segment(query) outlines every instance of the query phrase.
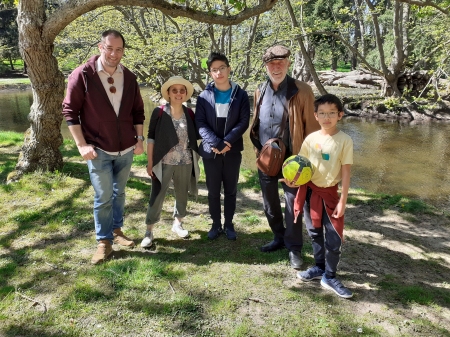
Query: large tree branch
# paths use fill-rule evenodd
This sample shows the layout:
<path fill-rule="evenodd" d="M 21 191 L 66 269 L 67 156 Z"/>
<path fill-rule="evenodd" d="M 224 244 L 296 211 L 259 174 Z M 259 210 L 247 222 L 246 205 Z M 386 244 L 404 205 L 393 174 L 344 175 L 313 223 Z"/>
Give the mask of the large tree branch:
<path fill-rule="evenodd" d="M 297 34 L 296 39 L 300 47 L 302 55 L 313 79 L 315 84 L 321 95 L 327 94 L 326 90 L 323 86 L 319 79 L 314 66 L 307 50 L 303 41 L 301 34 Z M 290 0 L 285 0 L 285 4 L 290 16 L 292 25 L 294 29 L 298 29 L 299 27 L 298 23 L 296 19 L 295 14 L 291 5 Z"/>
<path fill-rule="evenodd" d="M 400 2 L 396 1 L 394 2 L 393 9 L 394 16 L 393 21 L 393 27 L 394 47 L 394 51 L 391 64 L 391 68 L 394 73 L 400 71 L 403 66 L 404 60 L 404 54 L 403 37 L 401 32 L 403 25 L 407 26 L 408 22 L 403 22 L 404 17 L 403 16 L 403 10 L 406 10 L 406 8 L 404 9 Z M 404 5 L 405 7 L 409 5 Z"/>
<path fill-rule="evenodd" d="M 260 0 L 258 4 L 253 7 L 248 7 L 234 15 L 221 15 L 206 11 L 198 10 L 186 6 L 182 6 L 163 0 L 68 0 L 57 10 L 51 14 L 44 26 L 43 34 L 49 41 L 53 41 L 59 32 L 78 17 L 88 12 L 103 6 L 137 6 L 154 8 L 171 17 L 186 17 L 201 22 L 224 25 L 228 26 L 239 23 L 251 17 L 262 13 L 272 8 L 278 0 Z"/>
<path fill-rule="evenodd" d="M 389 71 L 385 61 L 385 57 L 383 48 L 383 44 L 380 29 L 380 25 L 378 21 L 378 17 L 379 15 L 375 7 L 370 0 L 365 0 L 368 7 L 369 7 L 372 18 L 374 29 L 376 39 L 376 43 L 378 50 L 380 58 L 380 61 L 381 67 L 386 75 L 389 74 Z"/>
<path fill-rule="evenodd" d="M 450 12 L 448 8 L 443 8 L 438 5 L 432 1 L 430 0 L 421 1 L 417 0 L 397 0 L 400 2 L 407 3 L 411 5 L 414 5 L 422 7 L 432 7 L 438 10 L 447 15 L 450 15 Z"/>

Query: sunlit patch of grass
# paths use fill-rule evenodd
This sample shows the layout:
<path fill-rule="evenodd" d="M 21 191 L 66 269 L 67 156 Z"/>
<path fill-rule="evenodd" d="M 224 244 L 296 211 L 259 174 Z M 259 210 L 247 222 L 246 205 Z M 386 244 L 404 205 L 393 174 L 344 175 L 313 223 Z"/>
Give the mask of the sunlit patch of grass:
<path fill-rule="evenodd" d="M 254 226 L 259 224 L 260 222 L 260 217 L 252 212 L 246 211 L 248 212 L 246 212 L 240 216 L 240 220 L 239 221 L 242 225 L 249 226 Z"/>
<path fill-rule="evenodd" d="M 136 155 L 133 158 L 133 166 L 140 167 L 146 167 L 148 162 L 147 155 L 146 153 L 142 153 L 144 154 Z"/>
<path fill-rule="evenodd" d="M 13 85 L 20 84 L 30 84 L 30 79 L 28 78 L 13 78 L 9 79 L 7 78 L 3 78 L 1 79 L 0 80 L 0 85 L 4 85 L 15 84 Z"/>
<path fill-rule="evenodd" d="M 389 209 L 394 207 L 398 209 L 400 212 L 412 214 L 436 214 L 436 208 L 420 200 L 412 199 L 405 197 L 401 195 L 389 195 L 381 193 L 380 194 L 370 193 L 362 193 L 362 195 L 353 193 L 351 193 L 348 198 L 347 203 L 353 205 L 364 204 L 372 206 L 380 209 L 381 210 Z"/>
<path fill-rule="evenodd" d="M 255 191 L 260 191 L 260 186 L 258 173 L 256 170 L 242 169 L 241 170 L 241 175 L 240 180 L 238 184 L 238 189 L 240 190 L 247 189 L 245 188 L 251 189 Z"/>
<path fill-rule="evenodd" d="M 23 143 L 24 135 L 23 133 L 14 132 L 10 131 L 1 131 L 0 134 L 0 147 L 4 147 L 17 146 L 21 145 Z"/>
<path fill-rule="evenodd" d="M 435 303 L 443 303 L 447 306 L 450 302 L 450 290 L 441 288 L 432 288 L 424 284 L 418 285 L 412 285 L 403 283 L 402 280 L 392 275 L 385 275 L 384 279 L 377 284 L 381 289 L 394 292 L 395 298 L 404 304 L 411 303 L 415 303 L 423 305 L 431 305 Z"/>

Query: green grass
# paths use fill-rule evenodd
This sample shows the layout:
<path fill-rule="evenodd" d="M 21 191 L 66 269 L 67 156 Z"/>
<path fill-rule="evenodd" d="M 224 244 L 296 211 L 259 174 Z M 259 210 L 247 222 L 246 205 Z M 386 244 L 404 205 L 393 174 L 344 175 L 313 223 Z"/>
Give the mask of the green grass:
<path fill-rule="evenodd" d="M 23 84 L 28 85 L 31 83 L 29 78 L 10 78 L 12 79 L 4 78 L 0 78 L 0 86 L 7 85 L 14 85 Z"/>
<path fill-rule="evenodd" d="M 368 193 L 360 192 L 364 195 L 349 196 L 347 202 L 354 205 L 364 204 L 371 205 L 381 210 L 396 208 L 399 212 L 404 213 L 413 214 L 435 214 L 439 211 L 436 208 L 420 200 L 413 199 L 405 197 L 401 195 L 389 195 L 382 193 L 374 194 L 376 193 Z"/>
<path fill-rule="evenodd" d="M 406 280 L 390 275 L 385 275 L 384 279 L 377 284 L 381 289 L 392 292 L 394 298 L 404 304 L 413 303 L 424 305 L 429 305 L 438 304 L 446 306 L 450 305 L 450 290 L 443 288 L 435 288 L 428 286 L 425 284 L 412 284 Z"/>
<path fill-rule="evenodd" d="M 151 249 L 114 247 L 113 257 L 102 265 L 92 266 L 89 261 L 95 248 L 92 208 L 93 189 L 90 184 L 86 164 L 81 161 L 74 142 L 66 140 L 61 148 L 66 163 L 60 172 L 38 172 L 26 175 L 18 182 L 0 187 L 0 336 L 278 336 L 357 336 L 360 328 L 368 336 L 387 336 L 393 331 L 396 336 L 410 336 L 419 331 L 424 335 L 448 336 L 450 299 L 449 274 L 444 246 L 433 252 L 412 228 L 409 244 L 424 252 L 418 258 L 396 253 L 385 247 L 373 247 L 371 243 L 362 241 L 367 230 L 358 219 L 350 220 L 349 235 L 344 248 L 340 278 L 356 293 L 353 300 L 343 300 L 321 288 L 318 282 L 302 283 L 288 264 L 286 250 L 266 254 L 259 251 L 260 246 L 273 238 L 264 215 L 256 173 L 243 169 L 240 177 L 237 212 L 235 218 L 238 240 L 232 243 L 223 236 L 211 242 L 206 236 L 210 223 L 204 182 L 200 187 L 200 197 L 189 201 L 185 227 L 192 233 L 187 241 L 177 238 L 170 229 L 174 197 L 171 189 L 162 211 L 162 221 L 155 228 L 155 244 Z M 396 196 L 377 195 L 351 189 L 348 209 L 349 217 L 368 206 L 377 212 L 389 211 L 434 220 L 439 219 L 431 207 Z M 139 243 L 143 236 L 146 211 L 151 184 L 149 179 L 133 177 L 128 184 L 124 232 Z M 0 133 L 0 177 L 4 177 L 13 170 L 21 143 L 21 135 Z M 404 258 L 403 268 L 428 270 L 429 274 L 419 275 L 413 280 L 404 278 L 396 265 L 388 275 L 376 270 L 364 260 L 373 258 L 370 248 L 382 257 L 374 267 Z M 314 263 L 311 245 L 305 234 L 303 253 L 306 268 Z M 145 156 L 137 156 L 133 165 L 138 170 L 146 166 Z M 360 269 L 368 268 L 377 277 L 369 278 Z M 360 221 L 364 224 L 373 220 L 374 213 Z M 362 260 L 356 257 L 360 251 L 368 252 Z M 395 240 L 387 232 L 386 240 Z M 48 311 L 43 314 L 43 303 Z"/>
<path fill-rule="evenodd" d="M 22 133 L 13 132 L 7 131 L 3 131 L 1 132 L 0 133 L 0 147 L 18 146 L 22 144 L 24 137 Z"/>

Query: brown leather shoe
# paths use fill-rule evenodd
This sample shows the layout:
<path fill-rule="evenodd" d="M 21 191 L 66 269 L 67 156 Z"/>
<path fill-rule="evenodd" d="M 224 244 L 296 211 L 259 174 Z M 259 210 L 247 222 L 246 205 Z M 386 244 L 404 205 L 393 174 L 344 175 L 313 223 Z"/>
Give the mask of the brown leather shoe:
<path fill-rule="evenodd" d="M 120 228 L 116 228 L 113 232 L 113 236 L 114 238 L 113 242 L 122 246 L 133 247 L 135 246 L 135 243 L 130 239 L 125 236 Z"/>
<path fill-rule="evenodd" d="M 105 261 L 108 257 L 113 251 L 112 246 L 109 240 L 100 240 L 99 239 L 96 253 L 92 256 L 91 263 L 94 264 L 99 264 Z"/>

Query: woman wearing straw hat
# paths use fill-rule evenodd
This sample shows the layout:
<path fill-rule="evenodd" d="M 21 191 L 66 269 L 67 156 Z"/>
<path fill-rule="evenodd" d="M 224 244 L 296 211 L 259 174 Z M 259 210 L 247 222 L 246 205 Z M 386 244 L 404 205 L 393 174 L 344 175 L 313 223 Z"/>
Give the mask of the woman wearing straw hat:
<path fill-rule="evenodd" d="M 146 220 L 147 230 L 141 246 L 148 247 L 152 246 L 154 224 L 159 221 L 164 199 L 170 183 L 173 179 L 175 193 L 174 218 L 172 229 L 178 236 L 184 238 L 190 234 L 183 228 L 182 221 L 186 214 L 188 191 L 195 195 L 197 194 L 197 182 L 199 177 L 197 135 L 194 122 L 194 116 L 192 110 L 182 105 L 193 95 L 193 87 L 191 83 L 179 76 L 174 76 L 165 82 L 161 89 L 161 94 L 168 104 L 154 109 L 151 116 L 148 133 L 147 148 L 148 163 L 147 172 L 152 179 L 152 185 Z"/>

